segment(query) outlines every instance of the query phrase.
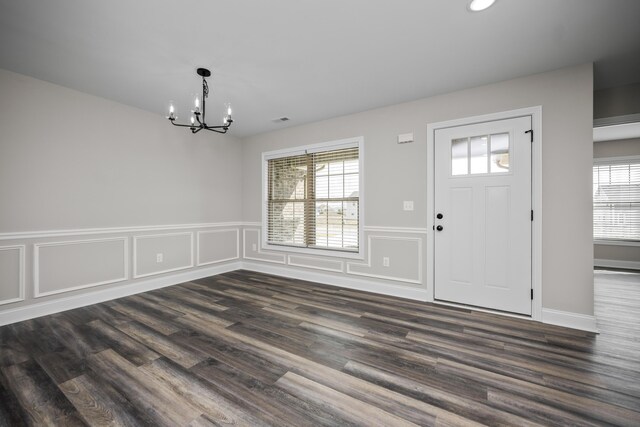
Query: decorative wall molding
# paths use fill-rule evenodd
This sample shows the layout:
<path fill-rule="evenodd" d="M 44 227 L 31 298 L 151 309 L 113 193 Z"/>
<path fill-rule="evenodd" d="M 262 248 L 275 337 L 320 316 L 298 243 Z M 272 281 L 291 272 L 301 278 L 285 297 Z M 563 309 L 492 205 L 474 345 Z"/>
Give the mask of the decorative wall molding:
<path fill-rule="evenodd" d="M 26 248 L 25 245 L 12 245 L 8 246 L 0 246 L 0 251 L 4 251 L 19 250 L 19 263 L 18 267 L 19 271 L 19 279 L 18 283 L 19 297 L 7 300 L 1 300 L 0 305 L 3 305 L 23 301 L 25 298 L 25 252 Z M 5 286 L 4 284 L 1 285 Z"/>
<path fill-rule="evenodd" d="M 363 263 L 347 262 L 347 274 L 357 275 L 362 276 L 381 279 L 403 282 L 422 285 L 423 281 L 423 276 L 422 272 L 423 268 L 422 245 L 422 238 L 408 237 L 394 237 L 390 236 L 368 235 L 367 238 L 367 262 Z M 417 269 L 418 279 L 411 279 L 403 277 L 365 273 L 363 272 L 352 271 L 351 267 L 354 266 L 371 267 L 372 245 L 372 240 L 389 240 L 412 241 L 417 243 L 418 258 Z"/>
<path fill-rule="evenodd" d="M 261 244 L 261 233 L 259 228 L 243 228 L 243 259 L 280 264 L 286 264 L 286 255 L 282 253 L 272 252 L 266 252 L 262 251 Z M 257 233 L 256 245 L 256 252 L 259 254 L 264 254 L 271 255 L 281 257 L 281 261 L 277 260 L 262 258 L 251 257 L 246 255 L 247 249 L 246 231 Z"/>
<path fill-rule="evenodd" d="M 368 232 L 378 232 L 397 233 L 420 234 L 427 234 L 429 229 L 425 228 L 397 227 L 391 226 L 364 226 L 364 230 Z"/>
<path fill-rule="evenodd" d="M 33 263 L 33 275 L 34 299 L 57 294 L 65 293 L 97 286 L 121 282 L 128 279 L 129 260 L 128 247 L 128 237 L 110 237 L 112 238 L 92 239 L 38 243 L 34 244 Z M 123 242 L 123 277 L 119 277 L 113 279 L 85 284 L 57 290 L 44 292 L 40 292 L 40 249 L 44 247 L 63 246 L 92 243 L 97 243 L 111 241 L 119 241 Z"/>
<path fill-rule="evenodd" d="M 319 258 L 309 256 L 297 255 L 290 254 L 288 257 L 288 265 L 296 267 L 300 267 L 313 269 L 331 272 L 343 273 L 344 269 L 344 264 L 342 261 Z M 333 268 L 321 267 L 321 266 L 305 263 L 304 260 L 308 260 L 327 263 L 332 263 L 337 267 Z M 293 261 L 297 259 L 298 261 Z"/>
<path fill-rule="evenodd" d="M 258 228 L 262 227 L 262 222 L 244 222 L 241 224 L 245 227 Z"/>
<path fill-rule="evenodd" d="M 613 268 L 635 270 L 640 270 L 640 261 L 623 261 L 619 260 L 599 259 L 594 259 L 594 267 L 598 267 Z"/>
<path fill-rule="evenodd" d="M 569 328 L 598 333 L 595 316 L 581 314 L 561 311 L 547 308 L 542 308 L 542 322 L 545 323 Z"/>
<path fill-rule="evenodd" d="M 117 227 L 96 228 L 74 229 L 50 230 L 32 231 L 0 233 L 0 240 L 13 240 L 38 239 L 44 238 L 107 234 L 141 233 L 146 232 L 158 232 L 175 230 L 202 229 L 218 227 L 241 227 L 246 223 L 240 222 L 221 222 L 219 223 L 198 223 L 169 225 L 147 226 Z"/>
<path fill-rule="evenodd" d="M 177 233 L 170 233 L 146 235 L 139 235 L 133 236 L 133 278 L 135 279 L 182 270 L 194 267 L 194 251 L 193 232 L 179 232 Z M 148 273 L 138 274 L 137 256 L 138 254 L 137 242 L 140 240 L 176 236 L 187 235 L 190 239 L 190 264 L 178 267 L 155 271 Z"/>
<path fill-rule="evenodd" d="M 395 285 L 375 282 L 343 275 L 338 275 L 292 269 L 285 266 L 269 265 L 250 262 L 242 262 L 242 268 L 248 270 L 319 283 L 339 287 L 405 298 L 420 301 L 426 301 L 427 296 L 425 287 Z"/>
<path fill-rule="evenodd" d="M 228 228 L 226 229 L 214 230 L 198 231 L 196 234 L 196 249 L 197 253 L 196 260 L 196 266 L 201 266 L 224 262 L 227 261 L 235 260 L 240 258 L 240 235 L 239 228 Z M 228 258 L 210 261 L 205 262 L 201 262 L 201 252 L 200 245 L 201 235 L 206 234 L 223 233 L 226 232 L 236 232 L 236 256 Z"/>
<path fill-rule="evenodd" d="M 63 297 L 14 308 L 8 310 L 0 311 L 0 326 L 60 312 L 140 293 L 178 284 L 235 270 L 242 268 L 241 262 L 237 262 L 216 266 L 208 267 L 161 277 L 153 278 L 98 290 L 87 293 Z"/>

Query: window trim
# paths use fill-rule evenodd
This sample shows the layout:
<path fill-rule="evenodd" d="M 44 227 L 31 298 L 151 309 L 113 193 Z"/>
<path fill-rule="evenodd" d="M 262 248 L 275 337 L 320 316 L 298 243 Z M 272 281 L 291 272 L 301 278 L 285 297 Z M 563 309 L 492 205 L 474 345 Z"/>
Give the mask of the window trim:
<path fill-rule="evenodd" d="M 364 168 L 364 136 L 349 138 L 276 150 L 262 153 L 262 168 L 261 223 L 262 227 L 260 248 L 264 250 L 307 254 L 312 255 L 353 259 L 364 259 L 364 223 L 365 213 Z M 358 251 L 304 247 L 270 244 L 268 240 L 268 214 L 267 210 L 268 182 L 267 172 L 268 168 L 268 161 L 273 159 L 311 153 L 321 152 L 354 147 L 358 147 L 359 179 L 359 196 Z"/>
<path fill-rule="evenodd" d="M 640 155 L 630 155 L 626 156 L 606 157 L 593 158 L 593 166 L 604 165 L 623 164 L 635 162 L 640 162 Z M 593 245 L 612 246 L 623 246 L 640 247 L 640 240 L 610 239 L 598 239 L 594 237 L 593 240 Z M 593 207 L 593 200 L 592 202 L 592 209 Z"/>

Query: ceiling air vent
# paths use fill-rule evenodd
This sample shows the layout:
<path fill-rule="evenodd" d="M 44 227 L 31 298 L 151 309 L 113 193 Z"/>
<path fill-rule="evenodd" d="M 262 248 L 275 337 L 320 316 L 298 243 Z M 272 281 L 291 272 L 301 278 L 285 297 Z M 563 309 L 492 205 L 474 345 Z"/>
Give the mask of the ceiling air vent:
<path fill-rule="evenodd" d="M 279 123 L 286 122 L 290 120 L 287 116 L 278 118 L 272 120 L 273 123 Z"/>

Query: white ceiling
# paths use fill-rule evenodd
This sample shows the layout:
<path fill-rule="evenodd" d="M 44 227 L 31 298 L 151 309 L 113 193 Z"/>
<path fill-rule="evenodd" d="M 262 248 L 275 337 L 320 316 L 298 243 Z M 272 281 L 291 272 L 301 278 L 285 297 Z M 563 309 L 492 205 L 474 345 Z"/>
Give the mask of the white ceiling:
<path fill-rule="evenodd" d="M 204 66 L 213 70 L 208 108 L 210 124 L 223 115 L 223 102 L 233 103 L 236 123 L 230 132 L 239 137 L 526 75 L 594 61 L 597 87 L 610 87 L 640 81 L 640 0 L 498 0 L 490 10 L 474 14 L 466 10 L 467 0 L 226 0 L 0 0 L 0 67 L 161 114 L 170 99 L 177 101 L 178 115 L 186 119 L 190 95 L 200 90 L 195 68 Z M 283 116 L 292 118 L 288 123 L 274 124 L 270 120 Z"/>

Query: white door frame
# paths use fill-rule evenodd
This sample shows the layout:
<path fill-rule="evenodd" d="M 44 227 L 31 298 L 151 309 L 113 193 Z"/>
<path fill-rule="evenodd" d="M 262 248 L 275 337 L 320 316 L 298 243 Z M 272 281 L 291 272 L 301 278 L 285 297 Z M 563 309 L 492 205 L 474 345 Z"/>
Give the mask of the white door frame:
<path fill-rule="evenodd" d="M 542 183 L 542 105 L 520 109 L 427 124 L 427 168 L 428 172 L 427 199 L 427 262 L 426 266 L 427 294 L 427 301 L 445 305 L 458 305 L 434 300 L 434 268 L 435 242 L 433 229 L 434 225 L 435 175 L 435 131 L 439 129 L 526 116 L 531 116 L 534 141 L 532 145 L 532 208 L 534 212 L 534 220 L 532 224 L 532 285 L 534 294 L 531 317 L 500 312 L 495 311 L 497 313 L 513 317 L 528 318 L 538 321 L 542 321 Z M 479 309 L 474 307 L 474 310 L 495 312 L 490 310 Z"/>

